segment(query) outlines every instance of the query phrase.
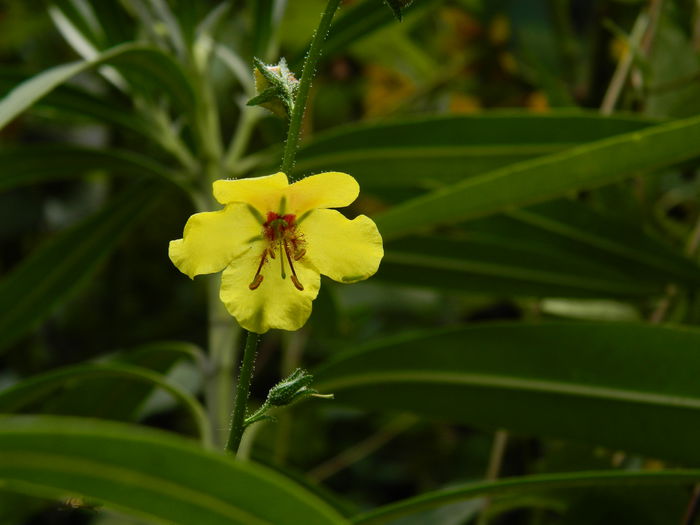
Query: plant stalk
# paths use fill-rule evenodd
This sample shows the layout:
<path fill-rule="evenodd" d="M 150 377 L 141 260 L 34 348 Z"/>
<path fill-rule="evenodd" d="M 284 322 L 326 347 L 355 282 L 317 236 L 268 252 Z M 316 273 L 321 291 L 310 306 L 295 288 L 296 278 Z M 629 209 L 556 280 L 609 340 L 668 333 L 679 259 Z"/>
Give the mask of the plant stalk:
<path fill-rule="evenodd" d="M 340 0 L 329 0 L 323 13 L 318 27 L 314 35 L 302 69 L 302 73 L 291 116 L 280 171 L 288 175 L 293 166 L 300 136 L 300 132 L 312 79 L 315 73 L 316 67 L 322 51 L 322 45 L 329 31 L 332 19 L 339 5 Z"/>
<path fill-rule="evenodd" d="M 227 451 L 235 454 L 239 448 L 245 426 L 244 423 L 247 410 L 247 405 L 257 349 L 258 339 L 259 335 L 253 332 L 248 332 L 237 385 L 231 429 L 226 447 Z"/>

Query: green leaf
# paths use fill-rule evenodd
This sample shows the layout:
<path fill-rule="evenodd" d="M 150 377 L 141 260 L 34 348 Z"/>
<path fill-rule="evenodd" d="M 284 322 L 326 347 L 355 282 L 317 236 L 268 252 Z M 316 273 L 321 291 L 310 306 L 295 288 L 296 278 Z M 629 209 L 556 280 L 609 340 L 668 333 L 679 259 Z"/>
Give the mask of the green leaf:
<path fill-rule="evenodd" d="M 64 388 L 62 392 L 56 392 L 42 405 L 48 413 L 96 417 L 128 421 L 136 421 L 143 404 L 154 389 L 152 385 L 102 377 L 95 379 L 84 378 L 78 383 L 72 383 Z M 181 342 L 160 342 L 141 346 L 112 356 L 103 364 L 113 364 L 134 366 L 161 374 L 165 374 L 177 363 L 184 359 L 200 361 L 201 357 L 201 350 L 192 344 Z"/>
<path fill-rule="evenodd" d="M 609 471 L 591 471 L 535 475 L 509 478 L 493 481 L 471 483 L 449 489 L 425 493 L 419 496 L 381 507 L 352 518 L 352 523 L 358 525 L 377 525 L 391 522 L 397 518 L 460 501 L 486 496 L 500 496 L 510 494 L 519 494 L 537 491 L 606 486 L 644 486 L 691 485 L 700 481 L 700 470 L 623 471 Z"/>
<path fill-rule="evenodd" d="M 564 323 L 560 324 L 499 324 L 465 327 L 399 336 L 372 344 L 344 355 L 314 373 L 318 390 L 336 393 L 336 401 L 371 410 L 401 410 L 458 423 L 504 428 L 530 435 L 558 437 L 692 463 L 700 463 L 700 428 L 694 423 L 700 414 L 700 387 L 696 372 L 700 366 L 700 331 L 683 328 L 659 327 L 637 324 Z"/>
<path fill-rule="evenodd" d="M 152 181 L 140 181 L 133 184 L 99 212 L 67 230 L 56 235 L 35 251 L 0 282 L 0 350 L 5 348 L 27 332 L 37 323 L 51 313 L 54 307 L 69 296 L 78 286 L 86 282 L 104 259 L 112 252 L 123 235 L 143 217 L 156 203 L 160 185 Z"/>
<path fill-rule="evenodd" d="M 207 446 L 212 444 L 208 419 L 204 410 L 197 400 L 185 391 L 168 383 L 165 377 L 147 369 L 131 365 L 111 363 L 97 365 L 89 364 L 60 368 L 28 378 L 0 392 L 0 412 L 5 413 L 14 412 L 34 403 L 66 385 L 77 381 L 110 378 L 120 378 L 122 383 L 126 381 L 143 383 L 163 389 L 189 410 L 203 444 Z"/>
<path fill-rule="evenodd" d="M 232 457 L 203 450 L 191 442 L 166 433 L 134 426 L 94 420 L 41 416 L 3 418 L 0 430 L 0 482 L 10 490 L 50 497 L 63 497 L 67 494 L 76 494 L 125 512 L 154 521 L 183 525 L 319 525 L 348 523 L 321 500 L 281 475 L 249 462 L 235 461 Z"/>
<path fill-rule="evenodd" d="M 47 145 L 19 146 L 0 148 L 0 163 L 4 167 L 0 177 L 0 191 L 19 186 L 73 177 L 79 177 L 96 170 L 103 170 L 113 174 L 123 174 L 131 177 L 160 176 L 169 179 L 176 177 L 175 173 L 146 156 L 123 150 L 97 149 L 66 145 L 51 144 Z"/>
<path fill-rule="evenodd" d="M 392 12 L 379 0 L 372 0 L 357 3 L 342 13 L 333 24 L 324 45 L 322 59 L 327 59 L 342 51 L 356 42 L 395 22 Z M 422 0 L 412 9 L 412 13 L 417 13 L 429 8 L 440 2 L 442 0 Z M 300 70 L 305 53 L 309 46 L 304 47 L 304 54 L 297 57 L 291 62 L 293 70 Z M 392 0 L 396 2 L 405 0 Z"/>
<path fill-rule="evenodd" d="M 293 174 L 297 176 L 332 169 L 351 173 L 360 183 L 363 190 L 379 188 L 394 189 L 408 186 L 429 189 L 459 182 L 466 178 L 534 157 L 551 154 L 588 142 L 646 128 L 651 125 L 651 121 L 630 117 L 604 117 L 593 113 L 564 111 L 538 115 L 524 113 L 496 111 L 472 116 L 448 116 L 408 118 L 386 123 L 352 125 L 318 135 L 300 149 Z"/>
<path fill-rule="evenodd" d="M 555 198 L 572 191 L 595 188 L 638 173 L 647 173 L 700 156 L 700 117 L 693 117 L 597 141 L 543 157 L 511 165 L 482 174 L 406 202 L 387 211 L 376 218 L 380 230 L 386 239 L 394 238 L 442 224 L 457 222 Z"/>
<path fill-rule="evenodd" d="M 158 92 L 164 89 L 168 91 L 176 102 L 185 110 L 191 110 L 195 102 L 194 92 L 187 77 L 177 62 L 169 55 L 158 49 L 144 45 L 128 43 L 118 46 L 99 54 L 94 59 L 55 66 L 35 76 L 19 85 L 0 101 L 0 130 L 20 114 L 54 89 L 78 74 L 94 69 L 102 64 L 110 64 L 129 73 L 129 79 L 138 80 L 139 91 L 149 87 Z"/>
<path fill-rule="evenodd" d="M 674 249 L 647 235 L 637 228 L 596 212 L 578 201 L 560 200 L 470 222 L 454 232 L 428 236 L 411 236 L 386 243 L 385 255 L 376 278 L 405 285 L 435 287 L 445 290 L 508 296 L 593 297 L 645 297 L 662 294 L 669 282 L 690 288 L 700 287 L 700 267 Z"/>

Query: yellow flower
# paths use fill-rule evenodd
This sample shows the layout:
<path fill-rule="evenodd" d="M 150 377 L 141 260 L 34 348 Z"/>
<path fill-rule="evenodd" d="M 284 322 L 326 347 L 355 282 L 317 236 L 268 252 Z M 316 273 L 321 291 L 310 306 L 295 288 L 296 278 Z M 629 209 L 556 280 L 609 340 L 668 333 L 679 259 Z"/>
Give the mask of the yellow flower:
<path fill-rule="evenodd" d="M 243 328 L 253 332 L 264 333 L 271 328 L 296 330 L 303 326 L 311 313 L 312 301 L 318 295 L 321 273 L 339 282 L 351 283 L 365 279 L 376 273 L 383 254 L 382 240 L 374 221 L 362 215 L 350 220 L 332 208 L 343 207 L 352 203 L 359 195 L 359 185 L 351 175 L 337 172 L 327 172 L 305 178 L 290 185 L 284 173 L 250 179 L 214 181 L 213 196 L 226 207 L 219 211 L 198 213 L 190 217 L 185 227 L 183 238 L 169 242 L 169 256 L 178 269 L 192 278 L 196 275 L 223 271 L 220 296 L 227 309 Z"/>

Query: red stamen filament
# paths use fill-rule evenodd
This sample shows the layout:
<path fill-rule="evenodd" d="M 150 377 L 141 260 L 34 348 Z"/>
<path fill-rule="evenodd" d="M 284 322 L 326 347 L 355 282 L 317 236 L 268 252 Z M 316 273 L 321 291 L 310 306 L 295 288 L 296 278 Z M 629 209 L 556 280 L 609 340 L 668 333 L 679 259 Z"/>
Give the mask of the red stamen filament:
<path fill-rule="evenodd" d="M 262 268 L 267 258 L 268 251 L 265 250 L 262 256 L 258 267 L 255 275 L 253 279 L 249 285 L 249 290 L 254 290 L 258 288 L 263 281 L 264 277 L 261 273 Z"/>
<path fill-rule="evenodd" d="M 289 249 L 285 240 L 284 245 L 284 250 L 292 273 L 291 278 L 294 285 L 299 291 L 303 291 L 304 289 L 303 285 L 300 282 L 297 276 L 293 265 L 292 258 L 290 255 Z"/>

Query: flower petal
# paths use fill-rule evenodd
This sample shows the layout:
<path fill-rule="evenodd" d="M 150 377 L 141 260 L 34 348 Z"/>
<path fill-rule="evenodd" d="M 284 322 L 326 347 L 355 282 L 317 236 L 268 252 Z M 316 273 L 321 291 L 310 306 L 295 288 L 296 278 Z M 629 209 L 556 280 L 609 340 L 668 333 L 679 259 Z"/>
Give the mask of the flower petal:
<path fill-rule="evenodd" d="M 337 211 L 320 209 L 312 212 L 301 223 L 299 227 L 305 238 L 306 257 L 323 274 L 339 282 L 354 282 L 368 278 L 376 272 L 384 253 L 381 236 L 374 222 L 363 214 L 350 221 Z"/>
<path fill-rule="evenodd" d="M 327 172 L 304 178 L 290 185 L 287 191 L 289 211 L 299 216 L 310 210 L 318 208 L 335 208 L 348 206 L 359 196 L 359 185 L 353 177 L 347 174 L 339 172 Z"/>
<path fill-rule="evenodd" d="M 294 285 L 289 275 L 290 271 L 286 259 L 285 266 L 288 276 L 282 280 L 279 252 L 276 259 L 268 259 L 261 272 L 263 280 L 255 290 L 251 290 L 249 286 L 255 276 L 263 252 L 268 244 L 259 241 L 251 250 L 236 260 L 223 271 L 221 284 L 220 297 L 229 312 L 243 328 L 249 331 L 262 334 L 270 329 L 297 330 L 305 324 L 311 312 L 313 299 L 317 296 L 320 285 L 320 276 L 317 270 L 303 260 L 294 262 L 296 274 L 304 289 L 300 291 Z"/>
<path fill-rule="evenodd" d="M 262 228 L 245 204 L 233 203 L 219 211 L 198 213 L 191 216 L 185 225 L 183 239 L 174 240 L 169 243 L 169 257 L 178 269 L 192 278 L 196 275 L 218 272 L 225 268 L 231 261 L 250 247 L 249 240 L 261 234 Z"/>
<path fill-rule="evenodd" d="M 280 206 L 280 202 L 285 190 L 288 186 L 287 176 L 280 172 L 273 175 L 253 178 L 230 180 L 218 180 L 213 182 L 213 194 L 217 201 L 224 205 L 233 202 L 244 202 L 253 206 L 264 215 L 269 211 L 277 211 Z"/>

